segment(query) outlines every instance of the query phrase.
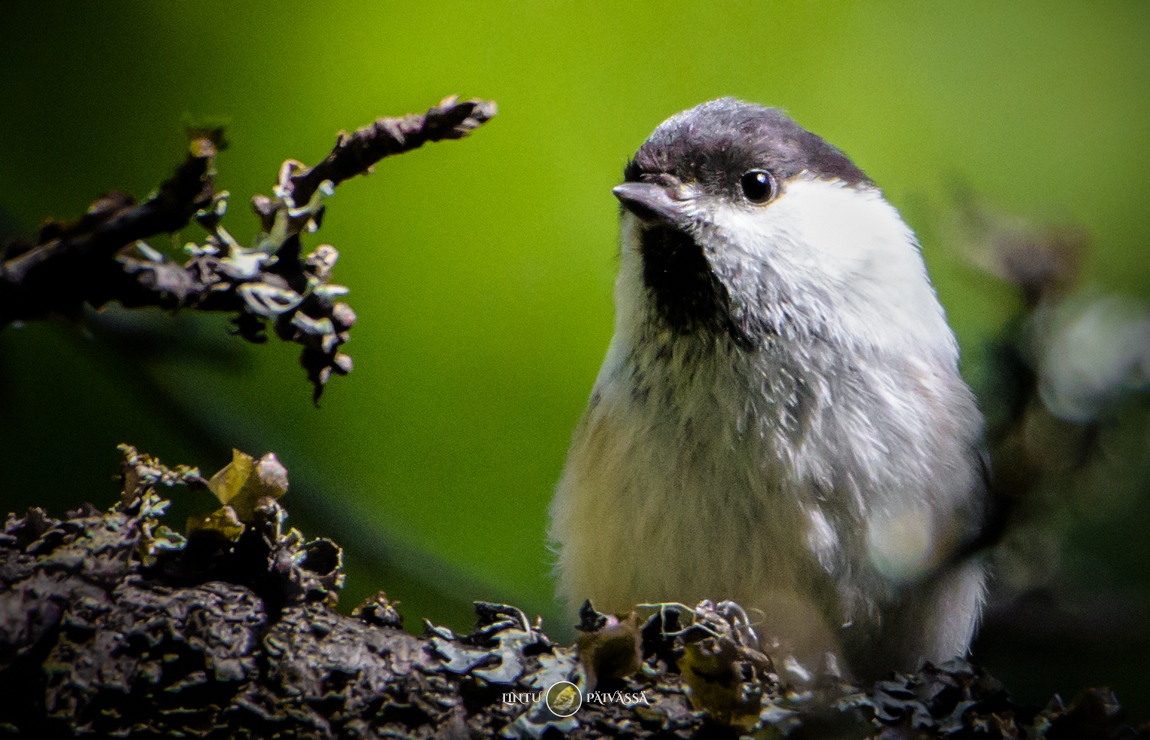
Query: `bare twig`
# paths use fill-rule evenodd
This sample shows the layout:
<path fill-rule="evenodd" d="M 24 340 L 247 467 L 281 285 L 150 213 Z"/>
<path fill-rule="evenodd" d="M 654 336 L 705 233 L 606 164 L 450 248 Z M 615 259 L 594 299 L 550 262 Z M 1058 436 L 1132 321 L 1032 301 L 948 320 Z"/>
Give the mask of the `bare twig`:
<path fill-rule="evenodd" d="M 291 178 L 291 191 L 296 203 L 306 202 L 325 180 L 337 185 L 347 179 L 367 172 L 380 160 L 386 157 L 407 152 L 420 147 L 425 143 L 462 138 L 492 118 L 498 112 L 494 102 L 474 99 L 460 102 L 453 96 L 445 99 L 422 115 L 410 115 L 400 118 L 380 118 L 372 124 L 350 134 L 341 134 L 331 153 L 315 167 L 294 174 Z"/>

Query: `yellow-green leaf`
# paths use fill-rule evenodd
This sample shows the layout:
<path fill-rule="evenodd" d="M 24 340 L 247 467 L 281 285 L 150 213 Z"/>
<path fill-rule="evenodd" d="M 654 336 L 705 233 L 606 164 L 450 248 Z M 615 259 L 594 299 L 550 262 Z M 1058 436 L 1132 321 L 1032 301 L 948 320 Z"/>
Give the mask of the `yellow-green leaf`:
<path fill-rule="evenodd" d="M 275 500 L 284 494 L 288 487 L 287 471 L 273 453 L 267 453 L 257 461 L 250 456 L 238 450 L 233 450 L 233 460 L 211 478 L 208 485 L 210 489 L 224 505 L 230 506 L 240 522 L 253 522 L 255 515 L 255 510 L 262 498 L 269 497 Z"/>

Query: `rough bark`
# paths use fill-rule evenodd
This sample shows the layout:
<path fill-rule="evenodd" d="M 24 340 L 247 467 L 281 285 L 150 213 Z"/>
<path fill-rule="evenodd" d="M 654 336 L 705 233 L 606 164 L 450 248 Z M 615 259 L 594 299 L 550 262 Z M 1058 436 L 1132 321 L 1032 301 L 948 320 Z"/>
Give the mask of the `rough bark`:
<path fill-rule="evenodd" d="M 287 474 L 271 454 L 257 461 L 238 453 L 230 465 L 207 481 L 192 467 L 169 468 L 125 445 L 123 498 L 105 514 L 87 504 L 57 521 L 38 509 L 7 519 L 0 542 L 0 728 L 25 736 L 351 737 L 729 737 L 986 737 L 1115 738 L 1139 735 L 1124 725 L 1117 701 L 1107 690 L 1087 690 L 1067 706 L 1056 698 L 1044 709 L 1014 704 L 1000 684 L 971 664 L 957 661 L 862 687 L 829 675 L 806 684 L 795 665 L 777 664 L 761 652 L 741 610 L 733 604 L 655 605 L 621 620 L 584 609 L 578 645 L 557 646 L 515 606 L 477 603 L 477 629 L 465 637 L 426 622 L 423 636 L 410 635 L 382 591 L 346 616 L 333 608 L 343 581 L 341 551 L 332 541 L 307 539 L 285 525 L 286 513 L 276 499 L 287 490 Z M 186 538 L 161 521 L 168 502 L 159 493 L 172 486 L 209 487 L 223 503 L 218 511 L 188 521 Z M 559 680 L 578 686 L 584 703 L 571 718 L 552 713 L 542 693 Z"/>

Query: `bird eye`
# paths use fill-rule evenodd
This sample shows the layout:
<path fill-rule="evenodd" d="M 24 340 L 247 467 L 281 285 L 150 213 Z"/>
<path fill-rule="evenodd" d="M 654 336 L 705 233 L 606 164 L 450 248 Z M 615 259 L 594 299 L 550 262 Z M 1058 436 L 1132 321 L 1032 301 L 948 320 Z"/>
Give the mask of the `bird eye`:
<path fill-rule="evenodd" d="M 764 170 L 750 170 L 741 177 L 740 184 L 744 195 L 751 203 L 764 203 L 771 199 L 775 192 L 774 181 L 770 173 Z"/>

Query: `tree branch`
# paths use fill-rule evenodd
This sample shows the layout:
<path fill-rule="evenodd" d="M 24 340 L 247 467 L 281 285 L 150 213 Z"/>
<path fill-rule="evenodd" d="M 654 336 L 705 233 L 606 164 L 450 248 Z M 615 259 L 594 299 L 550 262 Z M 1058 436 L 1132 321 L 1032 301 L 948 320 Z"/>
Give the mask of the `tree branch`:
<path fill-rule="evenodd" d="M 280 339 L 302 345 L 300 360 L 313 386 L 316 402 L 330 377 L 352 371 L 351 357 L 339 351 L 357 317 L 348 304 L 337 299 L 349 292 L 344 286 L 328 283 L 339 254 L 331 245 L 321 245 L 305 256 L 301 237 L 319 230 L 325 210 L 324 199 L 333 194 L 336 185 L 355 175 L 367 173 L 384 157 L 409 151 L 429 142 L 462 138 L 491 118 L 497 110 L 493 102 L 479 100 L 458 101 L 451 96 L 422 115 L 380 119 L 350 135 L 341 134 L 331 153 L 315 167 L 307 168 L 293 160 L 283 162 L 273 197 L 256 196 L 251 203 L 262 227 L 250 249 L 240 246 L 222 224 L 229 193 L 215 190 L 214 158 L 223 141 L 223 130 L 192 131 L 189 157 L 153 195 L 138 205 L 128 194 L 114 192 L 95 201 L 86 215 L 71 225 L 52 221 L 42 229 L 36 243 L 17 243 L 0 250 L 0 326 L 60 314 L 77 318 L 85 304 L 97 309 L 114 300 L 127 307 L 154 307 L 231 313 L 235 332 L 251 342 L 265 342 L 268 323 Z M 182 229 L 193 219 L 208 232 L 204 242 L 185 245 L 192 258 L 181 264 L 170 260 L 143 240 Z"/>
<path fill-rule="evenodd" d="M 71 225 L 51 221 L 42 228 L 37 244 L 12 244 L 4 250 L 0 268 L 0 326 L 19 320 L 41 319 L 52 312 L 74 314 L 85 301 L 97 307 L 109 300 L 103 294 L 109 287 L 94 279 L 88 269 L 95 268 L 102 274 L 101 267 L 126 245 L 158 234 L 178 231 L 185 226 L 196 212 L 208 206 L 214 193 L 212 161 L 218 149 L 210 138 L 193 138 L 187 159 L 152 197 L 138 204 L 127 194 L 115 191 L 96 200 L 83 217 Z"/>

